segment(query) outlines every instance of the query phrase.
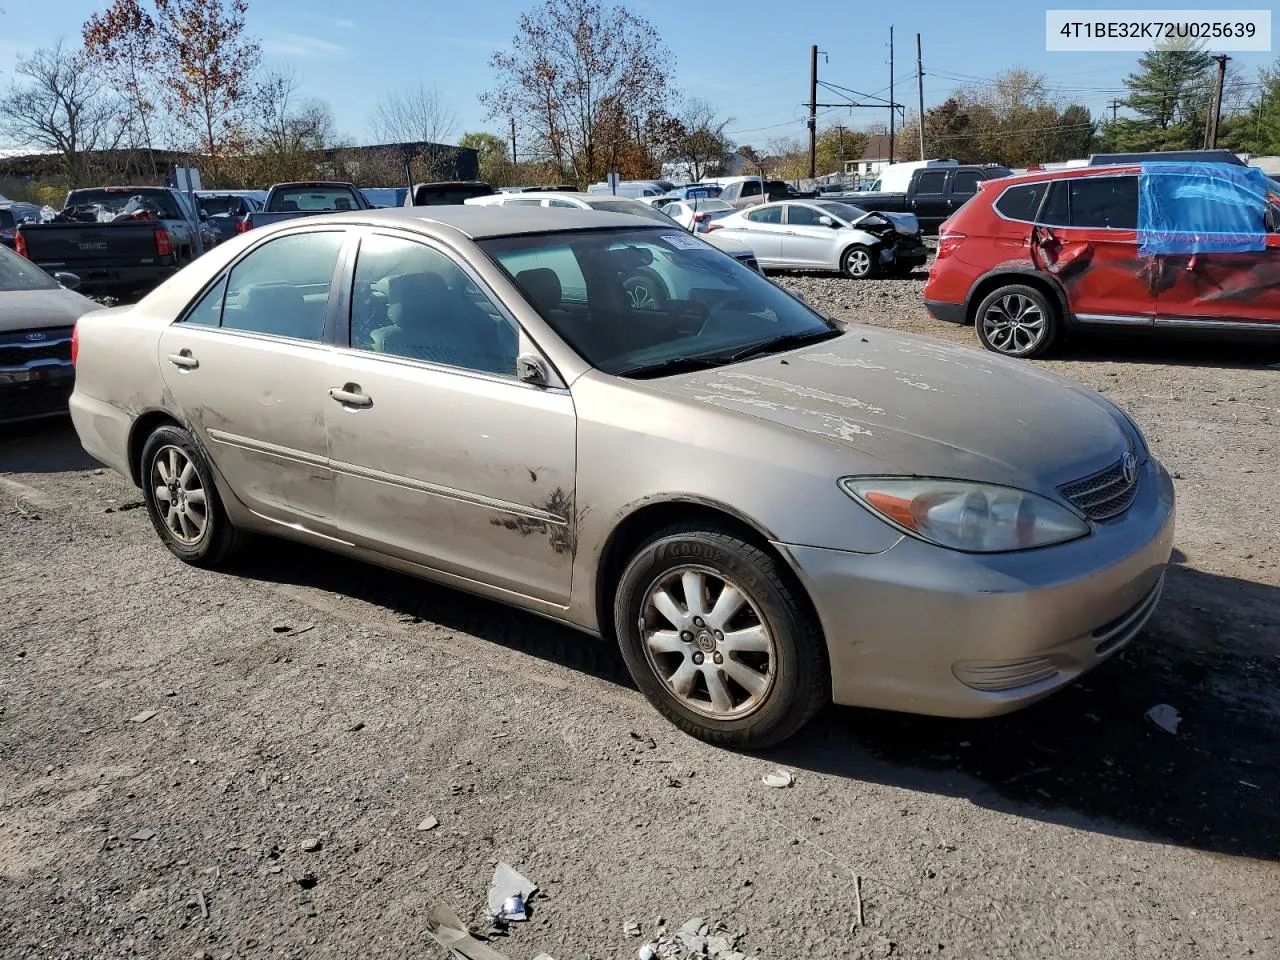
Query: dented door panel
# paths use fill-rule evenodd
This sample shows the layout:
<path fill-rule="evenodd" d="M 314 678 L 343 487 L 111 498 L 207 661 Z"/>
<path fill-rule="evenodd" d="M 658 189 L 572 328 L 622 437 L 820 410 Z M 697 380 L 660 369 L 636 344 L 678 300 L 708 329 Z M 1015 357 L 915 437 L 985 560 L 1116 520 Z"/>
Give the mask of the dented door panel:
<path fill-rule="evenodd" d="M 1261 330 L 1270 327 L 1280 332 L 1280 234 L 1268 234 L 1266 251 L 1242 253 L 1204 253 L 1181 256 L 1161 256 L 1157 297 L 1157 321 L 1158 325 L 1213 328 L 1228 325 L 1233 328 Z"/>
<path fill-rule="evenodd" d="M 448 573 L 561 605 L 568 603 L 575 538 L 575 413 L 568 391 L 536 388 L 511 379 L 462 372 L 429 364 L 354 351 L 336 351 L 328 371 L 329 385 L 357 387 L 371 402 L 360 409 L 327 399 L 328 434 L 343 538 Z"/>

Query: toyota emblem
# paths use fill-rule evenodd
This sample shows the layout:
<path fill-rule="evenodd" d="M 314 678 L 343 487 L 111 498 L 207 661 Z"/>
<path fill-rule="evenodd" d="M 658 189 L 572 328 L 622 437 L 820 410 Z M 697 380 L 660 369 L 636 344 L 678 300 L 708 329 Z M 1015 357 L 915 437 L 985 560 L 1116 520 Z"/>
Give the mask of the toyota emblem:
<path fill-rule="evenodd" d="M 1122 462 L 1122 474 L 1126 485 L 1131 485 L 1136 481 L 1137 475 L 1137 466 L 1136 459 L 1132 452 L 1127 452 L 1123 455 Z"/>
<path fill-rule="evenodd" d="M 33 342 L 40 341 L 46 339 L 46 334 L 38 332 L 32 332 L 25 335 L 25 340 Z"/>

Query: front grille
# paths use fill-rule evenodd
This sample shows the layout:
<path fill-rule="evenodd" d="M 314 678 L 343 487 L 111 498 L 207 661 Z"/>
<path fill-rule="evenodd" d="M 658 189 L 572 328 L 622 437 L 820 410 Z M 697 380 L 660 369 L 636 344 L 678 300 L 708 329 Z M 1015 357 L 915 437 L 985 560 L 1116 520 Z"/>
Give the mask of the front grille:
<path fill-rule="evenodd" d="M 1059 488 L 1063 496 L 1078 508 L 1091 520 L 1103 521 L 1117 517 L 1129 508 L 1137 493 L 1139 473 L 1135 472 L 1135 479 L 1129 483 L 1124 478 L 1123 461 L 1118 461 L 1110 466 L 1098 472 L 1067 484 Z"/>
<path fill-rule="evenodd" d="M 31 341 L 26 340 L 27 333 L 35 333 L 30 331 L 0 337 L 0 367 L 23 367 L 34 361 L 53 360 L 70 363 L 70 342 L 71 330 L 58 328 L 38 332 L 45 334 L 43 339 Z"/>

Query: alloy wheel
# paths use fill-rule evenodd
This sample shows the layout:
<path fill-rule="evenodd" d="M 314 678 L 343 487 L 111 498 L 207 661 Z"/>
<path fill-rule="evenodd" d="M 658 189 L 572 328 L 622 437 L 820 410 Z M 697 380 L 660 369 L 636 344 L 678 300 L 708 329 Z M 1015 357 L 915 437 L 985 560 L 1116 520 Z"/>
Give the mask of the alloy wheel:
<path fill-rule="evenodd" d="M 846 260 L 847 270 L 853 276 L 861 278 L 866 276 L 870 273 L 871 265 L 871 257 L 867 251 L 859 249 L 850 252 Z"/>
<path fill-rule="evenodd" d="M 150 479 L 161 518 L 168 533 L 177 541 L 186 545 L 196 544 L 204 537 L 209 525 L 207 496 L 195 466 L 184 450 L 174 445 L 166 445 L 157 450 L 152 460 Z"/>
<path fill-rule="evenodd" d="M 682 705 L 701 715 L 716 720 L 735 719 L 754 712 L 764 702 L 773 686 L 777 651 L 774 638 L 750 596 L 739 585 L 713 569 L 699 566 L 681 566 L 666 571 L 646 589 L 639 626 L 645 655 L 656 676 Z"/>
<path fill-rule="evenodd" d="M 999 298 L 990 305 L 982 317 L 983 331 L 987 340 L 998 352 L 1019 355 L 1034 349 L 1044 338 L 1047 326 L 1042 307 L 1031 298 L 1021 294 L 1012 293 Z"/>

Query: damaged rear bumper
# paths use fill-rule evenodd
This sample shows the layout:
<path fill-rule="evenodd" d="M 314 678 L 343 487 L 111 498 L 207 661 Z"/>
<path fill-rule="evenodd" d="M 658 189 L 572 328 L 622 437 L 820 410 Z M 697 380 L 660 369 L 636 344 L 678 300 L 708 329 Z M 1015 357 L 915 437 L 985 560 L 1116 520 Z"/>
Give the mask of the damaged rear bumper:
<path fill-rule="evenodd" d="M 831 665 L 834 701 L 842 704 L 952 717 L 992 716 L 1017 710 L 1060 689 L 1122 648 L 1142 628 L 1158 603 L 1175 527 L 1173 489 L 1168 473 L 1153 458 L 1145 465 L 1139 494 L 1121 521 L 1098 524 L 1092 534 L 1073 543 L 1010 554 L 964 554 L 905 537 L 884 553 L 871 555 L 779 544 L 809 589 L 824 628 Z"/>

